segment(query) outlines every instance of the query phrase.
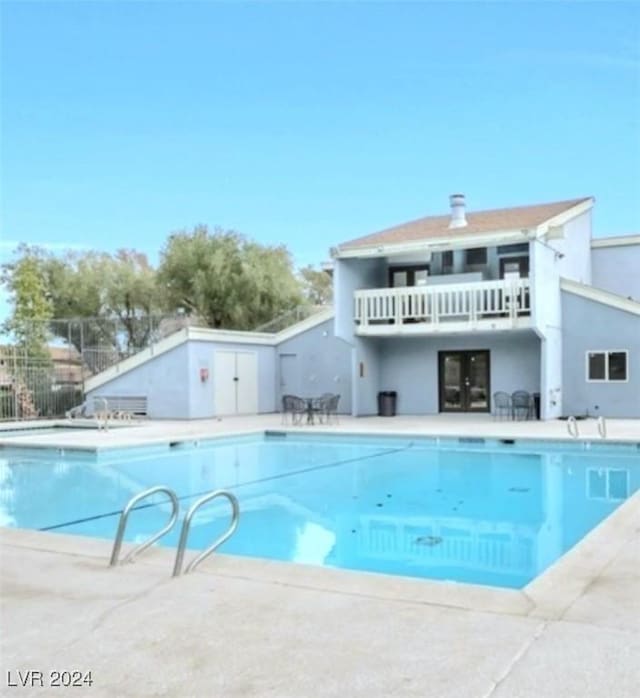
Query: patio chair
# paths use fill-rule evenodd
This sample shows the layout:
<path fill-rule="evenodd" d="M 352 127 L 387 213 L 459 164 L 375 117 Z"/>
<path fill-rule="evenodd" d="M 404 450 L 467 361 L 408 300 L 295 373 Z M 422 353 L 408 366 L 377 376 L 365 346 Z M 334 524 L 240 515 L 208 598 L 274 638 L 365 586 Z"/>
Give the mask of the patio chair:
<path fill-rule="evenodd" d="M 340 394 L 334 394 L 329 397 L 325 405 L 325 414 L 327 423 L 330 423 L 332 418 L 334 419 L 336 424 L 338 423 L 338 406 L 340 398 Z"/>
<path fill-rule="evenodd" d="M 495 418 L 500 418 L 505 416 L 511 420 L 513 412 L 512 409 L 512 399 L 510 395 L 503 391 L 496 391 L 493 396 L 493 405 L 494 409 L 493 414 Z"/>
<path fill-rule="evenodd" d="M 310 406 L 311 418 L 312 422 L 317 415 L 319 422 L 321 423 L 328 421 L 328 410 L 329 402 L 333 395 L 332 393 L 323 393 L 320 397 L 312 398 Z"/>
<path fill-rule="evenodd" d="M 512 393 L 511 399 L 512 405 L 512 414 L 514 420 L 521 419 L 529 419 L 532 413 L 532 397 L 529 392 L 523 390 L 519 390 Z"/>
<path fill-rule="evenodd" d="M 293 425 L 300 424 L 304 415 L 309 415 L 308 402 L 302 398 L 292 395 L 284 395 L 282 398 L 282 403 L 283 423 L 286 423 L 287 415 L 288 413 L 291 417 L 291 422 Z"/>
<path fill-rule="evenodd" d="M 340 397 L 338 394 L 326 393 L 314 400 L 313 413 L 317 414 L 321 423 L 330 423 L 333 417 L 337 423 L 338 419 L 337 414 L 337 409 Z"/>

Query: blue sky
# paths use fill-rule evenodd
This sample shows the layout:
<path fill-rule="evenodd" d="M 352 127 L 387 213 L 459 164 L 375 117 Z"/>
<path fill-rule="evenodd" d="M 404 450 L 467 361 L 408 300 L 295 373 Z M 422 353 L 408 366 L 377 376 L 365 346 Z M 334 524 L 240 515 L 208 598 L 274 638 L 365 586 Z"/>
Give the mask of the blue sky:
<path fill-rule="evenodd" d="M 640 3 L 370 3 L 58 2 L 2 2 L 2 198 L 0 250 L 5 256 L 18 240 L 59 248 L 78 246 L 109 250 L 130 246 L 147 252 L 154 261 L 169 232 L 199 223 L 234 228 L 263 243 L 286 243 L 299 264 L 321 262 L 332 244 L 419 216 L 446 212 L 450 192 L 465 192 L 469 209 L 490 208 L 594 195 L 596 236 L 640 232 Z"/>

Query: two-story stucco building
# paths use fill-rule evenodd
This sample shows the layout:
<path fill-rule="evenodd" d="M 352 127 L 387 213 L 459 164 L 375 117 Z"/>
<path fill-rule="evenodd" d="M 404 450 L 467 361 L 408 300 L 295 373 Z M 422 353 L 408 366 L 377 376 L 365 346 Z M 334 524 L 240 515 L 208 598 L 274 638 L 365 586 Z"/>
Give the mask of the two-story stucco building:
<path fill-rule="evenodd" d="M 358 415 L 375 414 L 377 393 L 382 390 L 397 390 L 399 414 L 435 414 L 439 412 L 491 411 L 493 394 L 521 390 L 540 395 L 541 418 L 550 419 L 566 414 L 602 414 L 614 417 L 640 416 L 640 237 L 592 240 L 592 197 L 541 205 L 466 213 L 464 195 L 452 195 L 450 214 L 420 219 L 341 244 L 334 251 L 336 335 L 354 347 L 353 412 Z"/>
<path fill-rule="evenodd" d="M 279 411 L 283 393 L 311 396 L 329 392 L 341 394 L 340 411 L 358 416 L 377 414 L 380 391 L 397 392 L 397 414 L 430 415 L 445 412 L 494 412 L 496 395 L 524 391 L 537 399 L 542 420 L 571 414 L 616 417 L 640 417 L 640 236 L 595 239 L 592 234 L 592 198 L 467 213 L 464 195 L 451 195 L 447 214 L 418 219 L 332 247 L 335 307 L 277 334 L 185 329 L 86 382 L 87 395 L 134 400 L 150 417 L 195 418 Z"/>

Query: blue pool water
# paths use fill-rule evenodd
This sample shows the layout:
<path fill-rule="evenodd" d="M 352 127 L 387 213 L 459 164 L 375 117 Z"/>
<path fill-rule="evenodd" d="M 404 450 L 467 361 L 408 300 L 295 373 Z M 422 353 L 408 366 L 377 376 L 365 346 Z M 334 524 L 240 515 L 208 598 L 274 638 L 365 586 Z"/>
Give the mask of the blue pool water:
<path fill-rule="evenodd" d="M 0 448 L 0 521 L 2 525 L 114 539 L 120 510 L 132 496 L 151 486 L 164 483 L 180 496 L 183 515 L 197 497 L 219 487 L 231 490 L 240 499 L 241 517 L 237 533 L 223 545 L 220 552 L 377 572 L 520 588 L 537 576 L 640 487 L 640 448 L 635 444 L 589 444 L 530 442 L 504 443 L 492 440 L 282 435 L 262 435 L 93 453 L 19 448 Z M 203 508 L 195 518 L 188 547 L 202 550 L 229 525 L 229 504 L 217 502 Z M 153 505 L 132 512 L 126 540 L 140 541 L 161 527 L 170 513 L 165 499 L 157 495 Z M 179 531 L 178 525 L 161 543 L 175 547 Z"/>

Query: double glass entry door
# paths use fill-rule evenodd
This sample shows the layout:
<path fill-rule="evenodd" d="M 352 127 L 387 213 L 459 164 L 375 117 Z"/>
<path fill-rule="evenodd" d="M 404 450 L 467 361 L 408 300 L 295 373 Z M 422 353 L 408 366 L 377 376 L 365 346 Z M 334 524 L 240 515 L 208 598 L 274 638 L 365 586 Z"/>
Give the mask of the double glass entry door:
<path fill-rule="evenodd" d="M 485 350 L 477 351 L 453 351 L 439 352 L 439 376 L 440 412 L 488 412 L 490 408 L 489 395 L 490 397 L 489 351 Z"/>

